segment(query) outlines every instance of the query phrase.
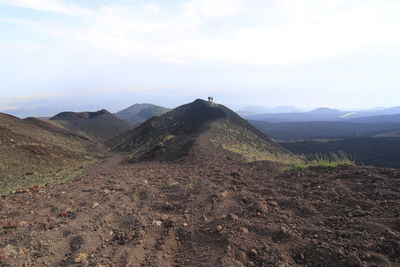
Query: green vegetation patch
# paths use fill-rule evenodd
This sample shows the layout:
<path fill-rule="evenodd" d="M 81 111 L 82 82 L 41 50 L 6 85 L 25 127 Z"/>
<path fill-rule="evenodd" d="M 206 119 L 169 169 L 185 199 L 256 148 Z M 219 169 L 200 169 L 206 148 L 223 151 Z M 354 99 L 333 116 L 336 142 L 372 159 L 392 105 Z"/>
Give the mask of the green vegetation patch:
<path fill-rule="evenodd" d="M 339 152 L 338 154 L 330 154 L 326 156 L 319 154 L 317 154 L 314 156 L 306 158 L 305 156 L 302 156 L 303 160 L 302 161 L 280 169 L 279 172 L 284 172 L 296 169 L 302 170 L 314 167 L 325 168 L 336 168 L 340 166 L 350 165 L 354 167 L 355 163 L 351 158 L 351 157 L 343 152 Z"/>
<path fill-rule="evenodd" d="M 238 127 L 234 124 L 227 122 L 221 122 L 214 125 L 214 131 L 217 131 L 214 138 L 210 140 L 214 145 L 222 147 L 224 149 L 243 156 L 245 160 L 249 162 L 256 161 L 270 161 L 291 164 L 302 162 L 298 158 L 280 147 L 271 141 L 262 140 L 260 137 L 251 131 Z"/>
<path fill-rule="evenodd" d="M 100 157 L 86 156 L 80 161 L 69 161 L 62 164 L 51 164 L 51 166 L 46 166 L 42 164 L 36 166 L 30 165 L 31 167 L 30 171 L 21 172 L 21 169 L 13 171 L 13 168 L 5 168 L 4 164 L 1 165 L 0 176 L 0 195 L 4 195 L 18 189 L 29 188 L 38 185 L 42 186 L 48 184 L 60 183 L 73 180 L 75 178 L 81 176 L 86 169 L 99 163 Z M 25 166 L 25 170 L 29 165 Z"/>
<path fill-rule="evenodd" d="M 163 146 L 165 142 L 174 137 L 166 136 L 149 136 L 148 138 L 144 140 L 139 140 L 137 143 L 136 140 L 133 144 L 129 144 L 125 146 L 128 147 L 135 147 L 134 149 L 130 150 L 127 154 L 130 159 L 134 158 L 138 158 L 148 152 L 154 148 L 158 146 Z"/>
<path fill-rule="evenodd" d="M 259 149 L 255 146 L 248 145 L 244 144 L 237 143 L 235 144 L 228 145 L 224 144 L 220 145 L 226 150 L 233 152 L 242 156 L 249 162 L 258 161 L 270 161 L 286 163 L 292 163 L 293 159 L 289 158 L 285 158 L 281 156 L 279 157 L 273 154 Z"/>

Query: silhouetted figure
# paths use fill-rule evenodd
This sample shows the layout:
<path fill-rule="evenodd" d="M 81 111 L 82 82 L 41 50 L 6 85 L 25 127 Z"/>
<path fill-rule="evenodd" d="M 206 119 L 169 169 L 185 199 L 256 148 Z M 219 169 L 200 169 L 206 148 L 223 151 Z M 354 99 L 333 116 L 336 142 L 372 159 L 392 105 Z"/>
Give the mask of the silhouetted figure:
<path fill-rule="evenodd" d="M 209 102 L 213 101 L 213 97 L 208 97 L 208 101 L 211 101 Z"/>

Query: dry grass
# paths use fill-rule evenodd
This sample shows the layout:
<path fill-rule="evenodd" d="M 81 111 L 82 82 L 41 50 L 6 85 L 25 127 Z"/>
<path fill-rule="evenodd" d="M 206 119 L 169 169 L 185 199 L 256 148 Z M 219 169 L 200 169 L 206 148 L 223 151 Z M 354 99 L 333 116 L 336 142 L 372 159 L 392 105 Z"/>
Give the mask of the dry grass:
<path fill-rule="evenodd" d="M 355 162 L 351 158 L 351 157 L 343 152 L 340 152 L 336 154 L 331 154 L 327 156 L 321 155 L 322 154 L 317 154 L 311 157 L 305 157 L 304 155 L 300 158 L 304 158 L 300 162 L 292 163 L 290 166 L 280 169 L 280 172 L 283 172 L 295 169 L 305 169 L 314 167 L 325 168 L 335 168 L 340 166 L 349 165 L 355 165 Z"/>

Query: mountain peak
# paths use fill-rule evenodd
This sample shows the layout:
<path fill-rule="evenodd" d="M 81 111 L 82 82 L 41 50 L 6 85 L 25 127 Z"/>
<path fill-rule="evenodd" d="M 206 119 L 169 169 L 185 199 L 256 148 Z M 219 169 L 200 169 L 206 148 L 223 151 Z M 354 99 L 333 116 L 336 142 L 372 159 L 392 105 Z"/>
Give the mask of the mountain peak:
<path fill-rule="evenodd" d="M 343 112 L 337 109 L 334 109 L 326 107 L 319 107 L 321 108 L 317 108 L 308 112 L 308 113 L 312 113 L 327 114 L 334 114 L 343 113 Z"/>
<path fill-rule="evenodd" d="M 231 110 L 220 104 L 200 99 L 197 99 L 191 103 L 180 106 L 173 110 L 158 117 L 153 117 L 134 129 L 106 142 L 108 146 L 115 150 L 127 153 L 132 161 L 147 159 L 172 160 L 184 158 L 202 160 L 208 160 L 215 156 L 226 158 L 236 156 L 250 160 L 271 160 L 280 161 L 292 157 L 290 153 L 269 139 L 246 121 Z M 189 154 L 194 157 L 187 157 Z"/>
<path fill-rule="evenodd" d="M 129 124 L 133 126 L 135 126 L 154 116 L 158 116 L 165 113 L 169 111 L 170 109 L 163 107 L 147 103 L 144 103 L 140 104 L 135 104 L 116 113 L 115 114 L 117 117 L 125 121 Z"/>
<path fill-rule="evenodd" d="M 54 116 L 49 119 L 51 120 L 57 120 L 76 119 L 90 119 L 100 115 L 108 114 L 112 114 L 110 112 L 105 109 L 103 109 L 93 112 L 76 112 L 68 111 L 59 113 Z"/>
<path fill-rule="evenodd" d="M 64 127 L 72 131 L 76 131 L 87 136 L 94 138 L 100 141 L 103 141 L 114 137 L 119 135 L 125 131 L 129 131 L 132 127 L 122 120 L 118 118 L 105 109 L 103 109 L 93 112 L 62 112 L 49 119 L 52 121 L 56 121 Z"/>

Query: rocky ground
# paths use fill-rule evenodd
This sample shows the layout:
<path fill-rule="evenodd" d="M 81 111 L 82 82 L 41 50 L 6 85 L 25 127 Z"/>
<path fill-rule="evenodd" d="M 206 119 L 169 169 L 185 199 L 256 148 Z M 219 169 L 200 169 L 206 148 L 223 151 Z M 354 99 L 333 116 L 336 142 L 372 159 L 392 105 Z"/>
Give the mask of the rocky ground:
<path fill-rule="evenodd" d="M 281 173 L 278 165 L 266 162 L 247 163 L 227 154 L 216 154 L 215 158 L 200 154 L 196 160 L 183 160 L 179 162 L 163 162 L 149 161 L 122 165 L 123 156 L 114 152 L 101 164 L 72 182 L 21 190 L 0 198 L 0 266 L 251 266 L 400 266 L 400 171 L 374 168 L 344 167 L 333 169 L 319 169 L 297 170 Z"/>

